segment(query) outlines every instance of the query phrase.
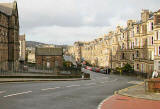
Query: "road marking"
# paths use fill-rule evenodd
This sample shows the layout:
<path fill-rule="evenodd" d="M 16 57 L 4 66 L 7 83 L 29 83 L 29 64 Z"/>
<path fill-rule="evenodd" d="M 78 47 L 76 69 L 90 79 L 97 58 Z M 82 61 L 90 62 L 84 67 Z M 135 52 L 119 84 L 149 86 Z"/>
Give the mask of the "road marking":
<path fill-rule="evenodd" d="M 101 109 L 101 108 L 105 101 L 106 102 L 107 101 L 115 95 L 111 95 L 113 96 L 110 96 L 105 99 L 98 105 L 97 109 Z"/>
<path fill-rule="evenodd" d="M 101 82 L 102 84 L 106 82 Z"/>
<path fill-rule="evenodd" d="M 55 88 L 51 88 L 41 89 L 42 91 L 51 90 L 57 89 L 61 87 L 53 87 Z"/>
<path fill-rule="evenodd" d="M 127 83 L 134 84 L 139 84 L 143 81 L 130 81 Z"/>
<path fill-rule="evenodd" d="M 91 85 L 95 85 L 97 83 L 88 83 L 90 84 L 86 84 L 86 86 Z"/>
<path fill-rule="evenodd" d="M 17 93 L 4 96 L 2 97 L 6 97 L 4 98 L 9 97 L 19 95 L 31 93 L 33 91 L 27 91 L 25 92 Z"/>
<path fill-rule="evenodd" d="M 113 82 L 118 80 L 119 79 L 115 79 L 110 81 L 105 81 L 108 82 Z"/>
<path fill-rule="evenodd" d="M 65 87 L 72 87 L 81 86 L 79 85 L 72 85 L 68 86 Z"/>
<path fill-rule="evenodd" d="M 7 92 L 5 91 L 0 91 L 0 94 Z"/>

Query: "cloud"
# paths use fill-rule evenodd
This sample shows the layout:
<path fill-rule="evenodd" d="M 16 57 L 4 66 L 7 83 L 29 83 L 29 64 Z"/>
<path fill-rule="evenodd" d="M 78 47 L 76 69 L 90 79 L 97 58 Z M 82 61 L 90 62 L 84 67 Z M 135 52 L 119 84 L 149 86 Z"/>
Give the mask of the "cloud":
<path fill-rule="evenodd" d="M 148 9 L 152 11 L 155 11 L 159 9 L 160 0 L 17 0 L 18 4 L 19 14 L 20 26 L 20 30 L 21 34 L 25 33 L 27 36 L 27 40 L 44 41 L 48 43 L 65 44 L 70 44 L 78 40 L 87 40 L 95 38 L 102 34 L 107 33 L 110 29 L 111 28 L 115 27 L 118 25 L 125 25 L 128 19 L 140 20 L 140 14 L 142 9 Z M 10 2 L 14 0 L 12 0 L 0 0 L 3 2 Z"/>
<path fill-rule="evenodd" d="M 42 42 L 41 38 L 42 40 L 43 38 L 43 42 L 47 43 L 56 44 L 68 44 L 70 45 L 74 43 L 74 41 L 90 41 L 96 38 L 96 37 L 101 35 L 102 37 L 106 32 L 107 31 L 112 29 L 114 28 L 108 27 L 91 27 L 87 26 L 79 27 L 69 27 L 53 26 L 47 27 L 49 26 L 45 27 L 42 27 L 36 28 L 29 32 L 31 33 L 27 34 L 29 36 L 34 36 L 27 39 L 30 40 L 36 40 Z M 41 32 L 39 35 L 40 30 Z"/>

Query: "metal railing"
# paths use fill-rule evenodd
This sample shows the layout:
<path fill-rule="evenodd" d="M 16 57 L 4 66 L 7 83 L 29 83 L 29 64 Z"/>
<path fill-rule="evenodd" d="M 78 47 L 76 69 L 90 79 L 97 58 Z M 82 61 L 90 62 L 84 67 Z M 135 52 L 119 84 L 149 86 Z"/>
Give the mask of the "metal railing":
<path fill-rule="evenodd" d="M 79 68 L 73 68 L 57 67 L 50 67 L 50 68 L 46 66 L 33 64 L 27 64 L 19 63 L 21 64 L 16 64 L 12 62 L 2 62 L 4 63 L 0 63 L 0 76 L 32 76 L 47 75 L 56 75 L 71 74 L 80 74 L 81 70 L 80 72 Z"/>

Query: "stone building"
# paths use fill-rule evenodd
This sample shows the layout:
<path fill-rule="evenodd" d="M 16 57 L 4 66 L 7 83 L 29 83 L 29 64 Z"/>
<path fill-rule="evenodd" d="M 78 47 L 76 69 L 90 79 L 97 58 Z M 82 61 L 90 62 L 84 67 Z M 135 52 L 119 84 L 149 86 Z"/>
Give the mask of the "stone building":
<path fill-rule="evenodd" d="M 14 3 L 0 3 L 0 69 L 3 70 L 16 70 L 18 68 L 19 52 L 19 23 L 18 10 L 16 1 L 12 2 Z"/>
<path fill-rule="evenodd" d="M 153 27 L 154 31 L 154 69 L 156 69 L 159 73 L 160 71 L 160 10 L 159 10 L 153 14 L 153 19 L 154 23 L 153 21 L 154 27 L 154 29 Z"/>
<path fill-rule="evenodd" d="M 99 38 L 96 39 L 90 42 L 81 42 L 81 44 L 79 58 L 82 58 L 90 63 L 90 64 L 95 65 L 101 67 L 109 67 L 114 69 L 117 67 L 122 67 L 126 64 L 128 63 L 129 64 L 133 67 L 136 72 L 148 73 L 150 75 L 153 71 L 155 69 L 160 72 L 160 20 L 160 9 L 156 12 L 152 12 L 148 10 L 142 10 L 141 14 L 141 18 L 139 21 L 133 20 L 129 20 L 127 21 L 127 25 L 125 28 L 120 26 L 117 26 L 116 30 L 110 32 L 103 37 Z M 77 50 L 76 52 L 73 48 L 73 52 L 70 52 L 70 54 L 76 54 Z"/>
<path fill-rule="evenodd" d="M 27 47 L 26 50 L 26 57 L 25 55 L 26 59 L 24 59 L 28 62 L 27 63 L 35 64 L 36 63 L 35 56 L 35 48 L 31 47 Z"/>
<path fill-rule="evenodd" d="M 63 49 L 61 48 L 45 47 L 36 47 L 35 53 L 36 63 L 37 67 L 42 68 L 46 68 L 51 69 L 59 67 L 62 67 L 63 65 Z"/>
<path fill-rule="evenodd" d="M 19 61 L 23 63 L 25 62 L 26 56 L 25 58 L 26 52 L 26 44 L 25 35 L 20 35 L 19 40 L 19 45 L 20 43 L 19 50 Z"/>

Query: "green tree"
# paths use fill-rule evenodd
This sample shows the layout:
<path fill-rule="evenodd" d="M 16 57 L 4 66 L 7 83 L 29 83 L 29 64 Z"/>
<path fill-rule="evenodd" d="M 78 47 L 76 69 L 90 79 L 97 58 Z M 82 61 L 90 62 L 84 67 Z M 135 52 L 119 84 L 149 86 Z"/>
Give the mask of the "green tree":
<path fill-rule="evenodd" d="M 132 73 L 134 71 L 131 65 L 127 63 L 123 68 L 122 66 L 122 72 L 127 73 Z"/>

